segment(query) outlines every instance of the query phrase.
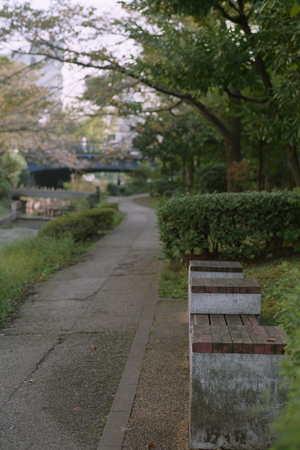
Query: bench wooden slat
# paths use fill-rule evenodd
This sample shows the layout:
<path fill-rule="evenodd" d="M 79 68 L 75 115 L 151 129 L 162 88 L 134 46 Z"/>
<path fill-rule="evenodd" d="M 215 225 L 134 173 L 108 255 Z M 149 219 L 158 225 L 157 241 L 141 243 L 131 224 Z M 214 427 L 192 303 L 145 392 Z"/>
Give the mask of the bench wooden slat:
<path fill-rule="evenodd" d="M 245 326 L 258 326 L 259 324 L 256 316 L 255 315 L 247 314 L 241 314 L 240 316 L 242 321 Z"/>
<path fill-rule="evenodd" d="M 274 347 L 274 353 L 277 354 L 283 354 L 284 352 L 285 342 L 286 344 L 287 338 L 286 333 L 278 327 L 266 326 L 264 327 L 269 337 L 269 340 L 275 344 Z"/>
<path fill-rule="evenodd" d="M 273 341 L 267 341 L 269 340 L 269 336 L 264 327 L 262 326 L 254 327 L 256 326 L 247 326 L 247 329 L 250 335 L 254 345 L 254 353 L 259 354 L 272 354 L 276 353 L 276 351 L 275 346 Z"/>
<path fill-rule="evenodd" d="M 254 349 L 253 341 L 252 340 L 246 327 L 242 325 L 230 325 L 229 327 L 229 331 L 231 335 L 233 343 L 233 352 L 236 353 L 253 353 Z"/>
<path fill-rule="evenodd" d="M 211 324 L 210 328 L 212 340 L 212 352 L 215 353 L 232 353 L 233 351 L 233 344 L 231 336 L 229 330 L 227 326 L 212 326 Z"/>
<path fill-rule="evenodd" d="M 239 262 L 221 261 L 196 261 L 192 260 L 194 261 L 190 261 L 190 270 L 191 272 L 195 271 L 199 271 L 206 272 L 204 271 L 213 272 L 234 272 L 243 273 L 243 267 Z"/>
<path fill-rule="evenodd" d="M 226 321 L 228 325 L 229 326 L 238 325 L 242 326 L 243 324 L 242 320 L 241 319 L 240 315 L 234 314 L 226 314 L 225 317 Z"/>
<path fill-rule="evenodd" d="M 192 277 L 190 280 L 190 285 L 191 293 L 224 293 L 247 294 L 261 294 L 261 288 L 255 279 L 235 278 L 198 278 Z"/>
<path fill-rule="evenodd" d="M 207 314 L 195 314 L 194 317 L 194 325 L 199 326 L 209 326 L 210 322 L 209 319 L 209 315 Z"/>
<path fill-rule="evenodd" d="M 193 324 L 191 337 L 192 347 L 192 351 L 198 353 L 239 353 L 272 354 L 283 354 L 286 343 L 288 338 L 285 332 L 278 327 L 264 326 L 259 326 L 256 316 L 252 315 L 222 315 L 196 314 L 192 316 L 192 324 Z"/>
<path fill-rule="evenodd" d="M 211 335 L 210 326 L 206 326 L 198 327 L 194 326 L 193 328 L 192 341 L 191 343 L 193 352 L 198 353 L 212 353 L 212 339 Z"/>
<path fill-rule="evenodd" d="M 209 315 L 210 320 L 210 324 L 213 326 L 227 326 L 225 318 L 223 314 L 215 314 L 213 315 Z"/>

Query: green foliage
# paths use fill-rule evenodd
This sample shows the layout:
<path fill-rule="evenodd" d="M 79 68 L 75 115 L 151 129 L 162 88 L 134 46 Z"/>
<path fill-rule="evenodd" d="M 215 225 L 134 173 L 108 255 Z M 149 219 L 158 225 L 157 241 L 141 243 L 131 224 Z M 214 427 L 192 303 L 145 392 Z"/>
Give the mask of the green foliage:
<path fill-rule="evenodd" d="M 219 254 L 221 259 L 235 259 L 239 257 L 252 259 L 271 251 L 281 249 L 285 241 L 296 244 L 300 237 L 299 196 L 295 193 L 285 191 L 272 193 L 262 192 L 210 194 L 175 197 L 162 204 L 157 213 L 161 240 L 166 257 L 172 259 L 183 259 L 186 254 L 205 253 Z"/>
<path fill-rule="evenodd" d="M 194 188 L 196 192 L 208 193 L 221 192 L 226 192 L 226 168 L 225 164 L 220 163 L 218 164 L 206 164 L 201 166 L 197 168 L 194 177 Z"/>
<path fill-rule="evenodd" d="M 89 210 L 85 210 L 59 217 L 49 223 L 38 232 L 39 237 L 47 237 L 58 238 L 65 235 L 71 235 L 75 242 L 82 241 L 89 239 L 97 235 L 98 230 L 106 230 L 112 227 L 115 210 L 111 208 L 96 208 Z"/>
<path fill-rule="evenodd" d="M 9 320 L 21 301 L 23 296 L 29 294 L 34 283 L 45 279 L 48 275 L 70 263 L 77 261 L 77 256 L 87 250 L 87 244 L 75 244 L 69 235 L 59 239 L 47 238 L 47 239 L 39 237 L 30 239 L 26 239 L 3 245 L 0 248 L 0 324 L 5 321 Z"/>
<path fill-rule="evenodd" d="M 83 218 L 88 219 L 92 221 L 94 226 L 97 230 L 101 229 L 103 230 L 107 230 L 111 228 L 112 226 L 113 220 L 113 216 L 116 210 L 116 207 L 112 208 L 111 208 L 106 205 L 104 205 L 99 208 L 95 208 L 79 212 L 80 213 L 76 213 Z"/>
<path fill-rule="evenodd" d="M 118 185 L 112 183 L 108 183 L 106 189 L 108 194 L 112 196 L 127 196 L 140 193 L 141 192 L 145 191 L 146 190 L 140 188 L 137 183 L 134 182 L 130 182 L 123 185 L 118 186 Z"/>
<path fill-rule="evenodd" d="M 271 450 L 295 450 L 299 448 L 300 436 L 299 422 L 300 418 L 300 284 L 292 291 L 283 287 L 282 294 L 279 299 L 278 311 L 278 318 L 281 322 L 290 339 L 287 344 L 284 358 L 281 370 L 282 375 L 288 382 L 289 391 L 288 394 L 288 402 L 285 408 L 281 412 L 278 419 L 273 425 L 273 429 L 279 435 Z M 294 271 L 299 281 L 300 271 L 295 268 Z"/>
<path fill-rule="evenodd" d="M 119 207 L 118 209 L 118 203 L 116 202 L 109 202 L 105 203 L 102 203 L 97 206 L 97 208 L 110 208 L 116 210 L 114 211 L 118 211 Z"/>
<path fill-rule="evenodd" d="M 175 264 L 171 265 L 166 263 L 164 269 L 160 274 L 159 287 L 159 297 L 170 298 L 175 298 L 186 299 L 188 296 L 188 274 L 187 267 L 179 264 Z"/>
<path fill-rule="evenodd" d="M 0 200 L 7 198 L 10 196 L 11 186 L 7 179 L 0 178 Z"/>
<path fill-rule="evenodd" d="M 149 192 L 151 196 L 161 196 L 167 193 L 165 192 L 171 190 L 171 186 L 169 182 L 166 180 L 162 178 L 158 178 L 151 181 L 148 186 Z"/>
<path fill-rule="evenodd" d="M 10 152 L 4 152 L 0 157 L 0 179 L 6 179 L 11 185 L 15 185 L 18 183 L 22 170 L 27 169 L 27 164 L 23 156 L 18 153 Z"/>
<path fill-rule="evenodd" d="M 286 255 L 283 262 L 282 259 L 274 260 L 256 264 L 244 264 L 244 276 L 247 278 L 255 278 L 261 286 L 262 290 L 261 295 L 261 315 L 263 319 L 263 324 L 272 326 L 280 324 L 279 318 L 277 314 L 281 304 L 282 298 L 295 292 L 295 287 L 299 282 L 299 273 L 300 265 L 299 256 L 290 256 Z"/>
<path fill-rule="evenodd" d="M 117 185 L 113 183 L 108 183 L 106 187 L 106 190 L 109 195 L 114 196 L 120 196 L 120 186 Z"/>

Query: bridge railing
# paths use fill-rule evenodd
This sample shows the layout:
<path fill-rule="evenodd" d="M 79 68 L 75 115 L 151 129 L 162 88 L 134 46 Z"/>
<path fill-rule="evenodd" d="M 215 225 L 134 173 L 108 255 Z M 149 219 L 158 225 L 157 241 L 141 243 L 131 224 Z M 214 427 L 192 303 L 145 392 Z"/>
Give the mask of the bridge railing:
<path fill-rule="evenodd" d="M 14 189 L 11 190 L 11 198 L 16 199 L 20 199 L 20 197 L 46 198 L 71 199 L 79 199 L 88 197 L 95 194 L 90 191 L 70 191 L 62 189 L 58 189 L 43 187 L 36 187 L 26 187 Z"/>

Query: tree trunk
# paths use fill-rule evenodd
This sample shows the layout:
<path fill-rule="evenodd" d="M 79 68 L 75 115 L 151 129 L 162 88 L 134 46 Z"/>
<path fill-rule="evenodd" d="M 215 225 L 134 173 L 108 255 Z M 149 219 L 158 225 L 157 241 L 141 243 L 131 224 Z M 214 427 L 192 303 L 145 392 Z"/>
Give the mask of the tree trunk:
<path fill-rule="evenodd" d="M 295 187 L 294 182 L 288 162 L 287 158 L 287 154 L 286 150 L 284 150 L 283 155 L 284 155 L 284 159 L 286 175 L 287 180 L 290 191 L 291 190 Z"/>
<path fill-rule="evenodd" d="M 258 161 L 257 180 L 257 190 L 259 193 L 262 189 L 262 178 L 263 160 L 262 143 L 261 139 L 258 145 Z"/>
<path fill-rule="evenodd" d="M 300 171 L 298 158 L 296 150 L 296 143 L 292 146 L 288 144 L 287 143 L 286 148 L 287 156 L 291 169 L 292 174 L 296 187 L 300 187 Z"/>
<path fill-rule="evenodd" d="M 232 166 L 233 162 L 237 162 L 241 161 L 241 124 L 240 117 L 235 114 L 231 118 L 231 137 L 230 142 L 227 142 L 227 160 L 228 170 Z M 234 179 L 233 173 L 227 171 L 227 192 L 235 192 L 240 191 L 235 184 Z M 236 99 L 235 102 L 236 103 L 235 112 L 239 112 L 241 103 L 239 99 Z M 231 92 L 235 95 L 239 95 L 239 90 L 235 88 L 232 88 Z"/>
<path fill-rule="evenodd" d="M 194 161 L 191 159 L 189 162 L 187 167 L 188 177 L 189 192 L 191 193 L 193 191 L 193 187 L 194 169 Z"/>
<path fill-rule="evenodd" d="M 264 190 L 267 191 L 268 191 L 268 175 L 270 171 L 270 162 L 269 160 L 267 165 L 266 172 L 264 179 Z"/>
<path fill-rule="evenodd" d="M 182 159 L 182 183 L 184 187 L 186 184 L 186 160 L 184 156 Z"/>

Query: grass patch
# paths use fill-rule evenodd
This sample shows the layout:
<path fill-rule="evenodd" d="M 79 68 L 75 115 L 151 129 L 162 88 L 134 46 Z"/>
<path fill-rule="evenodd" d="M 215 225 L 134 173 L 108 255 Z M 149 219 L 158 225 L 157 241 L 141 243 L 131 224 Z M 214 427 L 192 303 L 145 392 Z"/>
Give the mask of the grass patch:
<path fill-rule="evenodd" d="M 29 239 L 18 240 L 11 243 L 7 243 L 0 247 L 0 324 L 10 320 L 14 315 L 17 308 L 26 296 L 30 294 L 35 283 L 43 281 L 52 273 L 68 265 L 77 261 L 79 255 L 91 247 L 91 242 L 78 244 L 73 241 L 71 237 L 66 236 L 59 239 L 49 238 L 41 238 L 37 237 Z"/>
<path fill-rule="evenodd" d="M 13 319 L 19 306 L 32 291 L 34 285 L 43 281 L 54 272 L 78 261 L 81 254 L 92 248 L 93 244 L 99 240 L 99 235 L 90 240 L 75 242 L 69 234 L 58 238 L 38 236 L 34 238 L 19 240 L 5 244 L 0 247 L 0 327 Z M 113 219 L 113 228 L 119 224 L 124 217 L 124 213 L 116 212 Z M 103 236 L 109 232 L 104 230 Z"/>
<path fill-rule="evenodd" d="M 125 215 L 125 213 L 118 211 L 114 214 L 113 221 L 113 226 L 114 228 L 119 225 L 122 221 Z"/>
<path fill-rule="evenodd" d="M 296 286 L 300 283 L 298 271 L 300 268 L 300 256 L 298 255 L 275 259 L 271 261 L 254 264 L 244 265 L 244 278 L 255 278 L 262 288 L 262 309 L 261 313 L 264 325 L 276 325 L 279 323 L 276 315 L 280 307 L 280 301 L 281 297 L 287 294 L 293 294 L 296 290 Z"/>
<path fill-rule="evenodd" d="M 188 298 L 188 270 L 186 265 L 176 264 L 171 264 L 165 261 L 164 266 L 164 270 L 160 273 L 159 288 L 159 297 L 164 298 L 180 298 L 184 299 Z"/>

